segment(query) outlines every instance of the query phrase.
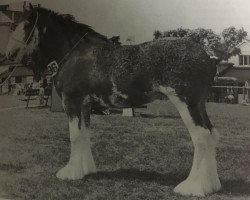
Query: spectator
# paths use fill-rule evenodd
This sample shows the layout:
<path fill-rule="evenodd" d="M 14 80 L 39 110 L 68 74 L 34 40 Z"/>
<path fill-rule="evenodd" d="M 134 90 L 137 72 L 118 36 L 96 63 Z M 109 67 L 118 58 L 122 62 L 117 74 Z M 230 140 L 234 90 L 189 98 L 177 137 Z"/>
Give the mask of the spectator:
<path fill-rule="evenodd" d="M 39 87 L 40 85 L 39 89 L 39 93 L 40 105 L 43 105 L 44 103 L 44 99 L 45 89 L 48 85 L 46 77 L 43 75 L 41 78 L 40 82 L 39 80 Z"/>

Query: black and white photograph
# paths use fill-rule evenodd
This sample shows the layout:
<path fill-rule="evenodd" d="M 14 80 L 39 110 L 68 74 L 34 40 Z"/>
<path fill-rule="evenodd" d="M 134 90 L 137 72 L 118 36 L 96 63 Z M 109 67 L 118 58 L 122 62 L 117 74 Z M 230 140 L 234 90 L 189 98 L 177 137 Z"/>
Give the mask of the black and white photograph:
<path fill-rule="evenodd" d="M 250 200 L 250 0 L 244 0 L 26 0 L 0 0 L 0 200 L 174 200 Z"/>

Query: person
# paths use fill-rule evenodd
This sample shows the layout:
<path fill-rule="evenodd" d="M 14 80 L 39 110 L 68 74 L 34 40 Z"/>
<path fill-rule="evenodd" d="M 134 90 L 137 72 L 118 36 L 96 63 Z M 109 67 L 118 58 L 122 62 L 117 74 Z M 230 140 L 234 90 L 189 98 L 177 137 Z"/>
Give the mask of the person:
<path fill-rule="evenodd" d="M 234 101 L 234 96 L 231 92 L 228 96 L 229 103 L 231 103 L 231 105 Z"/>
<path fill-rule="evenodd" d="M 47 80 L 45 76 L 42 76 L 40 81 L 39 82 L 39 87 L 40 85 L 39 90 L 39 95 L 40 105 L 43 105 L 44 103 L 45 88 L 48 86 Z"/>
<path fill-rule="evenodd" d="M 245 99 L 246 103 L 249 103 L 250 99 L 250 94 L 249 89 L 250 89 L 249 85 L 250 87 L 249 80 L 248 80 L 246 81 L 245 82 L 246 94 Z"/>

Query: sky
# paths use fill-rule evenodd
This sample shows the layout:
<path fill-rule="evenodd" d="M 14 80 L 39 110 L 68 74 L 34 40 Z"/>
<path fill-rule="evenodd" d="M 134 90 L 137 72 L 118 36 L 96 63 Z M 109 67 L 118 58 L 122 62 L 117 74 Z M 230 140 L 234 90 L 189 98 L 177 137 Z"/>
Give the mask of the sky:
<path fill-rule="evenodd" d="M 119 35 L 123 43 L 126 43 L 126 39 L 132 36 L 136 43 L 148 41 L 153 39 L 153 32 L 156 30 L 165 31 L 181 27 L 193 29 L 201 27 L 211 29 L 217 33 L 221 33 L 223 29 L 232 26 L 239 28 L 243 27 L 250 34 L 250 0 L 33 0 L 34 3 L 39 3 L 43 6 L 64 14 L 67 13 L 74 15 L 78 21 L 89 25 L 98 32 L 109 37 Z M 0 4 L 4 4 L 12 2 L 23 1 L 21 0 L 0 0 Z"/>

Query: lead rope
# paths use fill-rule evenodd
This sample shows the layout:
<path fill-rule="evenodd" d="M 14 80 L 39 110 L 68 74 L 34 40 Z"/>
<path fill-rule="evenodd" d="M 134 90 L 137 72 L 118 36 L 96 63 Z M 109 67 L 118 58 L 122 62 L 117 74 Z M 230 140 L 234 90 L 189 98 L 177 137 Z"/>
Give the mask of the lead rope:
<path fill-rule="evenodd" d="M 59 65 L 61 65 L 64 59 L 67 58 L 78 45 L 82 40 L 88 33 L 87 31 L 78 41 L 68 52 L 68 53 L 65 54 L 63 58 L 62 58 L 58 64 Z"/>
<path fill-rule="evenodd" d="M 63 62 L 66 58 L 68 58 L 73 51 L 79 44 L 82 40 L 88 33 L 87 31 L 77 42 L 63 57 L 59 62 L 58 64 L 56 61 L 54 61 L 50 62 L 47 66 L 47 69 L 50 73 L 51 71 L 51 77 L 52 79 L 58 75 L 60 71 L 60 68 L 59 67 Z M 54 80 L 53 81 L 54 83 Z"/>
<path fill-rule="evenodd" d="M 29 35 L 29 36 L 26 41 L 25 44 L 27 46 L 28 41 L 34 32 L 36 26 L 38 21 L 38 16 L 39 18 L 38 12 L 36 12 L 36 18 L 35 23 Z"/>

